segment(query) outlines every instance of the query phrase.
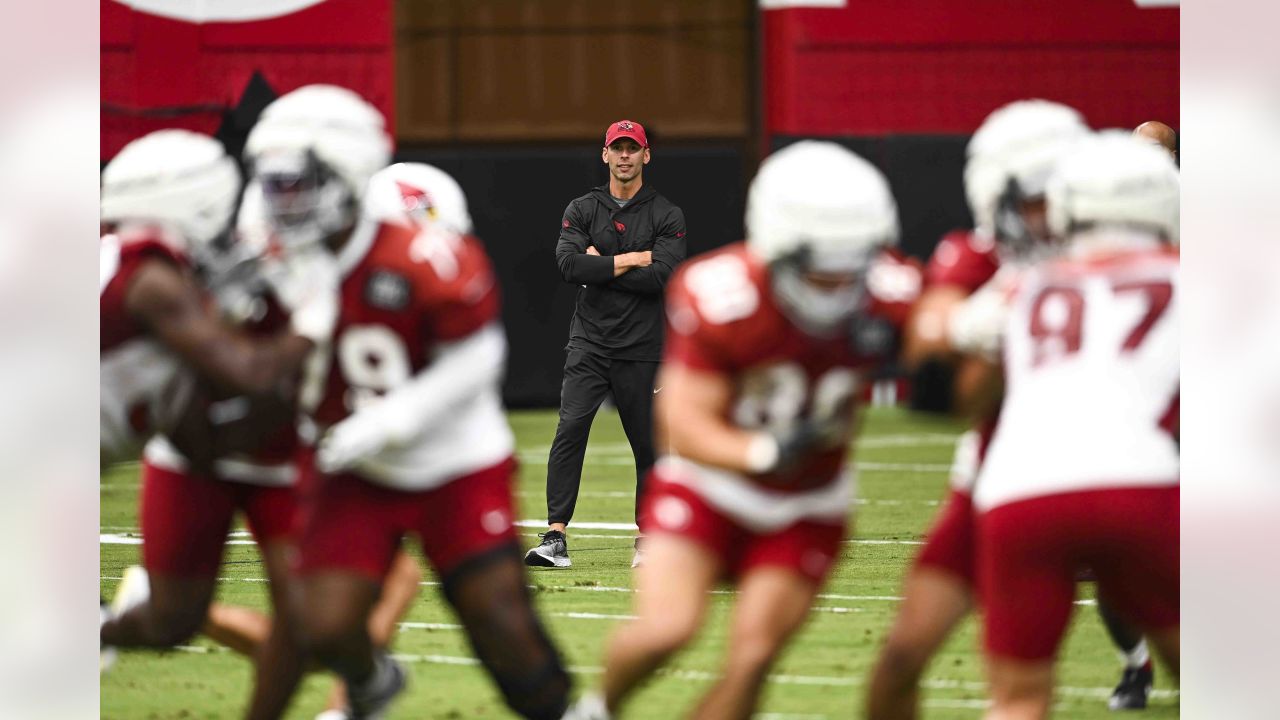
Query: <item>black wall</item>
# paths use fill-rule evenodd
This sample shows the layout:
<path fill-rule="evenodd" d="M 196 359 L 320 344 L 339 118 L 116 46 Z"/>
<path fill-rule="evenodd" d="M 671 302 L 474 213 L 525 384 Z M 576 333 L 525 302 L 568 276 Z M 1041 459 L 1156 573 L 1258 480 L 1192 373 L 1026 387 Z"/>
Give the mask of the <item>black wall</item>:
<path fill-rule="evenodd" d="M 504 395 L 509 407 L 557 407 L 569 323 L 577 287 L 562 281 L 553 256 L 563 211 L 569 201 L 606 181 L 606 171 L 595 145 L 559 146 L 536 145 L 424 149 L 402 148 L 397 160 L 429 162 L 452 174 L 466 191 L 477 233 L 490 251 L 503 291 L 503 315 L 511 346 Z M 961 188 L 965 136 L 891 136 L 880 138 L 843 138 L 838 141 L 877 164 L 886 174 L 899 204 L 903 250 L 916 257 L 927 258 L 937 240 L 948 230 L 972 225 Z M 657 147 L 644 180 L 685 210 L 690 256 L 742 239 L 746 187 L 753 169 L 741 144 L 710 144 Z M 773 144 L 776 149 L 796 140 L 782 137 Z"/>

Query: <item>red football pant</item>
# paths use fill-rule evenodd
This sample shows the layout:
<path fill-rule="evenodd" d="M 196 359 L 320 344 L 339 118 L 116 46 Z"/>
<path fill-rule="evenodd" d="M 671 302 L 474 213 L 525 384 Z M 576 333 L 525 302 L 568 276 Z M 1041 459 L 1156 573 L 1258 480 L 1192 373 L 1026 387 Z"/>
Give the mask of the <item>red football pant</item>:
<path fill-rule="evenodd" d="M 664 481 L 656 472 L 650 475 L 642 513 L 644 534 L 670 534 L 690 539 L 710 549 L 722 562 L 729 580 L 737 580 L 753 568 L 768 566 L 790 569 L 819 585 L 823 582 L 838 559 L 846 528 L 844 522 L 830 523 L 802 520 L 776 531 L 757 533 L 743 526 L 711 506 L 688 486 Z"/>
<path fill-rule="evenodd" d="M 418 534 L 425 554 L 440 575 L 445 577 L 464 560 L 515 540 L 511 490 L 516 464 L 510 459 L 451 481 L 441 487 L 420 491 L 396 490 L 372 483 L 350 473 L 311 476 L 303 507 L 299 546 L 299 572 L 304 574 L 322 570 L 345 569 L 381 582 L 405 534 Z"/>
<path fill-rule="evenodd" d="M 1033 661 L 1053 658 L 1066 628 L 1074 602 L 1077 572 L 1084 566 L 1093 568 L 1100 592 L 1117 614 L 1143 628 L 1153 630 L 1171 628 L 1179 624 L 1179 489 L 1176 485 L 1063 493 L 1008 503 L 978 516 L 978 581 L 985 614 L 985 646 L 992 655 Z"/>
<path fill-rule="evenodd" d="M 296 499 L 294 487 L 261 486 L 243 483 L 210 479 L 158 467 L 144 461 L 142 468 L 142 485 L 140 514 L 143 537 L 143 562 L 149 573 L 163 576 L 192 577 L 216 576 L 221 563 L 223 549 L 235 512 L 241 510 L 254 537 L 260 544 L 291 535 L 295 518 Z"/>

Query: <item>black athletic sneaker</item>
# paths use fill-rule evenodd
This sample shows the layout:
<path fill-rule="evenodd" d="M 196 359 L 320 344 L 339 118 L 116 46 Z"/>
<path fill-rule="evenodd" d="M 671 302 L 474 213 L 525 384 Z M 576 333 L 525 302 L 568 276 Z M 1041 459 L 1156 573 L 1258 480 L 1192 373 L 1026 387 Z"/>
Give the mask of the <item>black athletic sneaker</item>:
<path fill-rule="evenodd" d="M 348 687 L 348 700 L 347 717 L 351 720 L 377 720 L 382 717 L 395 697 L 406 687 L 406 674 L 401 664 L 389 655 L 384 655 L 376 660 L 380 664 L 385 663 L 385 667 L 390 674 L 380 681 L 377 687 L 364 688 Z M 375 670 L 375 677 L 379 673 Z"/>
<path fill-rule="evenodd" d="M 525 556 L 525 564 L 532 567 L 543 567 L 566 568 L 571 566 L 571 561 L 567 552 L 567 539 L 564 533 L 556 530 L 551 530 L 539 535 L 541 543 L 528 551 Z"/>
<path fill-rule="evenodd" d="M 1111 710 L 1131 710 L 1146 709 L 1149 695 L 1153 685 L 1153 666 L 1149 660 L 1145 665 L 1139 668 L 1126 668 L 1119 683 L 1110 698 L 1108 705 Z"/>

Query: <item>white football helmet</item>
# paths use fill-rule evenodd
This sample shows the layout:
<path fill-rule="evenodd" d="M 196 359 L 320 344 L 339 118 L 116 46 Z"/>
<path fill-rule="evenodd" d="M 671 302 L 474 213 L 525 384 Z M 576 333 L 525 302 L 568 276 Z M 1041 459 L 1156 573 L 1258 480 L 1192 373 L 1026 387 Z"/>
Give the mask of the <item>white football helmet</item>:
<path fill-rule="evenodd" d="M 966 195 L 978 232 L 998 239 L 1015 252 L 1023 251 L 1034 239 L 1022 221 L 1017 205 L 1024 200 L 1040 198 L 1044 195 L 1046 183 L 1055 165 L 1076 141 L 1088 135 L 1090 131 L 1082 116 L 1072 108 L 1045 100 L 1034 99 L 1017 101 L 1001 107 L 986 118 L 967 145 L 964 178 Z"/>
<path fill-rule="evenodd" d="M 377 109 L 351 90 L 331 85 L 308 85 L 281 96 L 267 107 L 246 140 L 245 156 L 255 180 L 259 182 L 276 235 L 286 246 L 303 246 L 315 243 L 351 225 L 370 177 L 389 162 L 392 142 L 385 129 L 385 119 Z"/>
<path fill-rule="evenodd" d="M 1055 235 L 1065 238 L 1090 227 L 1113 226 L 1153 231 L 1174 244 L 1178 243 L 1180 226 L 1180 179 L 1177 167 L 1168 153 L 1162 148 L 1137 139 L 1122 131 L 1107 131 L 1080 143 L 1059 166 L 1049 181 L 1047 195 L 1049 224 Z"/>
<path fill-rule="evenodd" d="M 101 220 L 108 223 L 128 221 L 159 221 L 176 229 L 189 245 L 184 250 L 198 252 L 225 236 L 229 229 L 241 186 L 241 179 L 235 163 L 226 153 L 221 143 L 211 137 L 186 130 L 168 129 L 153 132 L 128 144 L 107 164 L 102 173 Z"/>
<path fill-rule="evenodd" d="M 897 208 L 884 175 L 869 162 L 833 142 L 801 141 L 772 154 L 762 164 L 749 189 L 746 212 L 747 248 L 770 267 L 772 288 L 781 308 L 806 331 L 822 337 L 837 334 L 862 301 L 862 275 L 880 246 L 896 242 L 898 234 Z M 834 289 L 816 287 L 805 279 L 806 272 L 856 276 L 857 280 Z"/>
<path fill-rule="evenodd" d="M 464 235 L 472 232 L 472 222 L 463 190 L 449 174 L 434 166 L 423 163 L 396 163 L 378 172 L 370 179 L 364 202 L 363 214 L 367 218 L 378 222 L 413 223 L 429 223 L 437 225 L 455 234 Z"/>

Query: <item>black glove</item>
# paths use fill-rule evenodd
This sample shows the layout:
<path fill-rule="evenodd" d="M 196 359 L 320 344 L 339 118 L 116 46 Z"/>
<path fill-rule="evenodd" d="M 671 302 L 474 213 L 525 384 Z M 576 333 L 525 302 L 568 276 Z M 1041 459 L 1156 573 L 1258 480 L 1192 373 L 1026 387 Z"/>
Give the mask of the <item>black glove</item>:
<path fill-rule="evenodd" d="M 778 458 L 773 469 L 774 472 L 784 472 L 793 468 L 813 452 L 826 450 L 836 446 L 844 436 L 844 422 L 834 419 L 828 419 L 821 421 L 806 419 L 793 424 L 788 430 L 773 435 L 778 447 Z"/>
<path fill-rule="evenodd" d="M 895 357 L 899 341 L 899 333 L 889 319 L 861 310 L 852 317 L 849 336 L 852 351 L 859 357 L 872 359 L 878 362 L 887 362 Z"/>

